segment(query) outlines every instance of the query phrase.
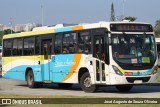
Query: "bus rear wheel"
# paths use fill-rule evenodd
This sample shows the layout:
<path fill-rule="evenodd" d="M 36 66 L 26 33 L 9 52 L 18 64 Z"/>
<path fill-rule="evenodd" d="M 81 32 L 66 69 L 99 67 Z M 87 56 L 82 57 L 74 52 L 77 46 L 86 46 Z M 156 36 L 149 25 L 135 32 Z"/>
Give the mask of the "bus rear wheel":
<path fill-rule="evenodd" d="M 67 89 L 71 87 L 72 87 L 73 84 L 69 83 L 58 83 L 58 85 L 60 88 Z"/>
<path fill-rule="evenodd" d="M 134 85 L 117 85 L 116 88 L 121 92 L 127 92 L 131 90 L 133 86 Z"/>
<path fill-rule="evenodd" d="M 27 74 L 26 80 L 27 82 L 28 87 L 31 88 L 39 88 L 43 87 L 43 83 L 41 82 L 35 82 L 34 79 L 34 75 L 32 70 L 29 70 Z"/>
<path fill-rule="evenodd" d="M 91 93 L 95 92 L 97 88 L 96 85 L 92 84 L 90 74 L 87 72 L 83 74 L 80 79 L 80 85 L 83 91 L 88 92 L 86 93 Z"/>

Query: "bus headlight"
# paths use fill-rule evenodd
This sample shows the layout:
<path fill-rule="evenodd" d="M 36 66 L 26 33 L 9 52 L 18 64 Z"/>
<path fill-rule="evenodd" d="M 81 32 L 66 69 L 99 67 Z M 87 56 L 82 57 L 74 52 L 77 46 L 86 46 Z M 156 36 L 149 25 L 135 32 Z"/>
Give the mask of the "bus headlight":
<path fill-rule="evenodd" d="M 122 76 L 123 74 L 116 66 L 112 65 L 113 69 L 115 72 L 117 74 Z"/>

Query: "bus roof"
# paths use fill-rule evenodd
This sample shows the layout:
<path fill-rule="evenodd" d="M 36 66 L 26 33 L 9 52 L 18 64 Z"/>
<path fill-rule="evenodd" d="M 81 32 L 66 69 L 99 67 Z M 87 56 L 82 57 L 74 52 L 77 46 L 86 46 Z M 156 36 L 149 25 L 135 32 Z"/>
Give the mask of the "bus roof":
<path fill-rule="evenodd" d="M 49 33 L 57 33 L 69 31 L 73 31 L 85 29 L 89 29 L 96 28 L 105 27 L 109 28 L 110 24 L 119 24 L 121 23 L 126 24 L 124 23 L 129 24 L 133 23 L 136 24 L 148 24 L 150 23 L 135 22 L 123 21 L 113 22 L 109 22 L 101 21 L 101 22 L 89 24 L 87 23 L 78 24 L 73 26 L 64 26 L 63 24 L 59 24 L 51 27 L 46 27 L 48 26 L 36 28 L 32 31 L 28 32 L 24 32 L 12 34 L 6 35 L 3 36 L 3 39 L 13 38 L 20 37 L 28 36 L 37 35 Z"/>

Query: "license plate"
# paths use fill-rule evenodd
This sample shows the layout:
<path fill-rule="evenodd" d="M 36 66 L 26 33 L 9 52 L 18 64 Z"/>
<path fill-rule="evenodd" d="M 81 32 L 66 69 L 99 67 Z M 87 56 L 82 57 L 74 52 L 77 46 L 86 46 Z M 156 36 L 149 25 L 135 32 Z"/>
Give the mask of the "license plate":
<path fill-rule="evenodd" d="M 142 83 L 142 80 L 135 80 L 134 83 Z"/>

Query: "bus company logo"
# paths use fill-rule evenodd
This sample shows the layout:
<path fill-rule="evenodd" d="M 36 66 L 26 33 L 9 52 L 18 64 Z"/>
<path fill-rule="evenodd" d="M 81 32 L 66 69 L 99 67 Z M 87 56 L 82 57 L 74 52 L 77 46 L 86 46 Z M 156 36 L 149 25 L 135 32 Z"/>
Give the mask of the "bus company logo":
<path fill-rule="evenodd" d="M 140 72 L 138 70 L 137 75 L 140 75 Z"/>
<path fill-rule="evenodd" d="M 11 99 L 2 99 L 2 104 L 11 104 Z"/>
<path fill-rule="evenodd" d="M 66 66 L 72 66 L 76 64 L 76 62 L 69 61 L 67 58 L 66 61 L 60 61 L 59 63 L 58 58 L 55 62 L 55 67 L 66 67 L 64 66 L 68 67 Z"/>

